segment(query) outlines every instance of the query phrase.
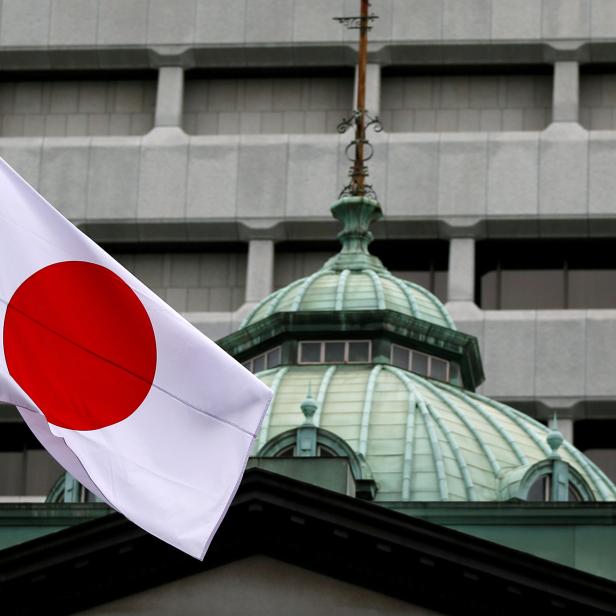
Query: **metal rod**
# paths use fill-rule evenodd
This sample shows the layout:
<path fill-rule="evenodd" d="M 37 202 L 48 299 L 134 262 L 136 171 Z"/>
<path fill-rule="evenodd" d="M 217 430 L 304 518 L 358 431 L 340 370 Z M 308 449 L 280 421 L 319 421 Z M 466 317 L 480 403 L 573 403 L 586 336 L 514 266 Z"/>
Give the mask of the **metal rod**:
<path fill-rule="evenodd" d="M 363 197 L 365 193 L 364 158 L 365 126 L 365 107 L 366 85 L 367 55 L 368 32 L 369 26 L 368 13 L 370 4 L 369 0 L 361 0 L 361 6 L 359 32 L 358 82 L 357 91 L 357 109 L 358 113 L 355 138 L 356 140 L 356 153 L 354 165 L 354 181 L 356 194 Z"/>
<path fill-rule="evenodd" d="M 354 127 L 354 140 L 346 147 L 345 152 L 351 163 L 349 173 L 350 181 L 343 189 L 340 195 L 367 196 L 376 199 L 376 195 L 371 185 L 366 183 L 366 178 L 368 174 L 367 162 L 373 156 L 373 149 L 366 138 L 367 128 L 372 127 L 377 133 L 382 130 L 378 117 L 371 117 L 366 108 L 366 83 L 368 48 L 368 33 L 371 28 L 371 24 L 378 16 L 368 13 L 371 5 L 370 0 L 360 0 L 360 15 L 352 17 L 338 17 L 334 18 L 348 28 L 359 30 L 359 43 L 357 67 L 357 80 L 356 105 L 352 115 L 348 118 L 341 121 L 337 128 L 338 132 L 345 133 L 349 128 Z"/>

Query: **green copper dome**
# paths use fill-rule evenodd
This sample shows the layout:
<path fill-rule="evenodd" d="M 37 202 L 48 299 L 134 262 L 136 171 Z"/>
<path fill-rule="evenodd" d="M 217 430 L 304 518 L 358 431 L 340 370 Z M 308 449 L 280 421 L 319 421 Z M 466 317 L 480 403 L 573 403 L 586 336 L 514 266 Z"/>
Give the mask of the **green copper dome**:
<path fill-rule="evenodd" d="M 430 292 L 418 285 L 393 276 L 382 264 L 379 259 L 369 254 L 367 247 L 373 237 L 368 226 L 383 215 L 377 201 L 364 197 L 345 197 L 331 207 L 334 214 L 345 226 L 339 235 L 342 245 L 341 252 L 329 260 L 319 271 L 308 277 L 300 279 L 268 296 L 252 310 L 243 322 L 242 327 L 256 323 L 278 312 L 323 311 L 390 310 L 455 330 L 453 321 L 442 303 Z"/>
<path fill-rule="evenodd" d="M 332 269 L 326 264 L 323 268 L 311 276 L 297 280 L 269 296 L 250 313 L 242 325 L 246 326 L 257 322 L 277 312 L 361 310 L 381 310 L 388 309 L 453 329 L 455 325 L 442 303 L 432 294 L 418 285 L 395 277 L 386 271 L 377 271 L 373 269 L 355 270 L 346 269 L 342 270 Z"/>
<path fill-rule="evenodd" d="M 283 366 L 260 373 L 259 378 L 274 390 L 274 398 L 258 438 L 259 449 L 278 435 L 299 425 L 303 418 L 299 406 L 311 384 L 317 405 L 313 421 L 318 427 L 334 433 L 346 441 L 353 450 L 364 458 L 372 472 L 377 485 L 376 502 L 427 501 L 502 501 L 514 498 L 526 499 L 529 480 L 555 457 L 570 469 L 570 479 L 583 500 L 616 501 L 616 487 L 599 468 L 570 444 L 554 438 L 554 431 L 516 410 L 482 396 L 388 365 L 324 365 L 320 366 Z"/>
<path fill-rule="evenodd" d="M 474 393 L 484 377 L 477 339 L 457 331 L 442 303 L 421 287 L 396 278 L 366 249 L 372 238 L 370 223 L 382 217 L 379 203 L 366 197 L 345 197 L 332 206 L 333 214 L 343 223 L 342 250 L 311 276 L 295 282 L 264 299 L 248 316 L 242 328 L 219 342 L 249 367 L 273 390 L 274 397 L 257 439 L 256 454 L 265 457 L 316 456 L 320 450 L 349 459 L 363 496 L 395 508 L 414 501 L 506 501 L 514 499 L 537 501 L 616 501 L 616 487 L 598 467 L 563 438 L 555 425 L 550 429 L 517 410 Z M 350 347 L 359 343 L 371 346 L 373 352 L 351 358 Z M 447 362 L 448 370 L 432 370 L 432 366 L 444 366 Z"/>

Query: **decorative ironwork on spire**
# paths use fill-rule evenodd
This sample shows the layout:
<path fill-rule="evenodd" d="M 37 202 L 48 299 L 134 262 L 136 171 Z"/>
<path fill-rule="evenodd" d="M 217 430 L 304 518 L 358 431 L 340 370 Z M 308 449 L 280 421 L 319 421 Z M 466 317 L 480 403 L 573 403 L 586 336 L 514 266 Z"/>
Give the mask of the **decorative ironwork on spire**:
<path fill-rule="evenodd" d="M 369 12 L 370 0 L 360 0 L 361 4 L 360 16 L 352 17 L 339 17 L 335 19 L 350 29 L 359 29 L 359 43 L 357 85 L 357 101 L 355 109 L 350 117 L 342 120 L 337 128 L 339 133 L 344 133 L 351 127 L 355 126 L 355 139 L 346 147 L 345 152 L 352 164 L 349 171 L 350 182 L 343 189 L 339 196 L 355 196 L 362 197 L 366 196 L 376 200 L 377 196 L 372 186 L 365 181 L 368 176 L 367 162 L 372 158 L 374 150 L 366 137 L 366 129 L 372 126 L 377 133 L 383 130 L 378 117 L 370 115 L 365 106 L 368 35 L 372 22 L 379 17 Z"/>

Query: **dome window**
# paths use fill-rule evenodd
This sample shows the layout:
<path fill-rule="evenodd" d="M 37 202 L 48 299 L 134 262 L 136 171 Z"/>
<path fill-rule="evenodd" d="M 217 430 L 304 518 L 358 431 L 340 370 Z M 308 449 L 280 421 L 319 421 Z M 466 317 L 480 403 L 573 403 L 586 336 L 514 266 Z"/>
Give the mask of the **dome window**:
<path fill-rule="evenodd" d="M 391 363 L 395 366 L 423 376 L 446 382 L 459 383 L 460 376 L 459 365 L 440 358 L 393 344 L 391 348 Z"/>
<path fill-rule="evenodd" d="M 522 482 L 522 488 L 521 492 L 524 499 L 529 502 L 540 502 L 559 501 L 578 502 L 595 500 L 592 493 L 583 480 L 575 470 L 564 462 L 559 461 L 555 464 L 548 465 L 540 463 L 531 469 L 529 475 Z"/>
<path fill-rule="evenodd" d="M 561 457 L 559 451 L 564 442 L 564 438 L 558 429 L 556 416 L 550 423 L 550 430 L 547 434 L 546 441 L 551 451 L 546 458 L 538 462 L 519 467 L 505 474 L 501 478 L 503 485 L 503 500 L 510 498 L 525 500 L 529 502 L 582 502 L 594 501 L 595 497 L 585 477 L 574 467 Z"/>
<path fill-rule="evenodd" d="M 242 363 L 242 365 L 251 372 L 256 373 L 279 366 L 281 363 L 281 347 L 275 347 L 275 348 L 250 359 Z"/>
<path fill-rule="evenodd" d="M 371 361 L 371 341 L 359 340 L 347 341 L 338 340 L 334 341 L 304 341 L 299 343 L 298 364 L 345 364 L 368 363 Z"/>
<path fill-rule="evenodd" d="M 304 417 L 304 422 L 296 428 L 284 432 L 267 441 L 259 450 L 257 456 L 261 458 L 283 458 L 288 459 L 315 458 L 346 458 L 352 476 L 354 485 L 354 491 L 353 495 L 366 500 L 374 500 L 378 489 L 370 468 L 363 455 L 354 451 L 346 441 L 335 433 L 319 428 L 314 421 L 314 417 L 319 407 L 309 388 L 307 396 L 300 405 L 301 410 Z"/>

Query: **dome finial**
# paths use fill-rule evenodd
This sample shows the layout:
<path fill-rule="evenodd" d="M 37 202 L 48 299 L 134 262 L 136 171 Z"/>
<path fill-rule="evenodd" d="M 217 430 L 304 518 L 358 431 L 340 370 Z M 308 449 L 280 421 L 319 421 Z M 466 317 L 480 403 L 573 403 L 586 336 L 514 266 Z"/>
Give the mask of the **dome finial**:
<path fill-rule="evenodd" d="M 316 402 L 312 396 L 311 387 L 311 382 L 309 382 L 307 395 L 303 402 L 301 403 L 300 407 L 305 418 L 304 424 L 313 425 L 313 417 L 318 408 L 318 406 Z"/>
<path fill-rule="evenodd" d="M 340 197 L 344 196 L 371 197 L 376 200 L 376 194 L 371 185 L 365 182 L 368 172 L 367 163 L 373 155 L 373 149 L 366 137 L 366 129 L 372 125 L 378 133 L 383 129 L 378 118 L 370 115 L 366 109 L 366 79 L 368 52 L 368 33 L 371 28 L 371 22 L 379 17 L 369 12 L 370 0 L 360 0 L 360 15 L 355 17 L 345 17 L 333 18 L 349 28 L 359 30 L 359 39 L 357 73 L 357 96 L 356 107 L 351 116 L 341 121 L 337 128 L 338 132 L 343 133 L 354 125 L 355 129 L 354 140 L 348 145 L 345 151 L 352 164 L 349 173 L 350 181 L 341 192 Z"/>
<path fill-rule="evenodd" d="M 377 271 L 386 271 L 386 269 L 378 258 L 369 253 L 368 246 L 374 237 L 370 229 L 372 223 L 382 218 L 382 211 L 378 202 L 368 197 L 348 196 L 340 199 L 331 206 L 331 211 L 334 217 L 342 223 L 344 229 L 337 235 L 342 247 L 340 252 L 332 258 L 324 265 L 324 269 L 330 269 L 341 271 L 346 269 L 353 270 L 371 269 Z"/>
<path fill-rule="evenodd" d="M 555 412 L 552 419 L 549 424 L 550 430 L 546 438 L 547 442 L 550 447 L 552 451 L 550 457 L 554 458 L 558 458 L 560 457 L 557 451 L 560 447 L 564 441 L 564 437 L 558 428 L 558 421 L 556 412 Z"/>

